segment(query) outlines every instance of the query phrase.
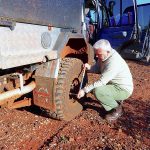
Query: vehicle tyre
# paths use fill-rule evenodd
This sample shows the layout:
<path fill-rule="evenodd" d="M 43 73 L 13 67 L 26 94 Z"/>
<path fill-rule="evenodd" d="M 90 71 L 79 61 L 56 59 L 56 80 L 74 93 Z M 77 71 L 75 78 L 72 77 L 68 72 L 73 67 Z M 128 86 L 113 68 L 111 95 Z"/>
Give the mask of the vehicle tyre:
<path fill-rule="evenodd" d="M 58 77 L 54 95 L 55 113 L 50 114 L 51 116 L 52 117 L 56 119 L 70 121 L 82 111 L 82 106 L 78 101 L 77 97 L 76 97 L 79 90 L 81 77 L 82 75 L 82 61 L 78 59 L 74 58 L 64 58 L 61 62 L 61 64 Z"/>
<path fill-rule="evenodd" d="M 140 54 L 140 52 L 142 48 L 139 44 L 140 43 L 137 43 L 133 41 L 130 41 L 126 43 L 120 48 L 119 52 L 121 56 L 125 59 L 138 60 L 137 56 L 139 52 Z"/>

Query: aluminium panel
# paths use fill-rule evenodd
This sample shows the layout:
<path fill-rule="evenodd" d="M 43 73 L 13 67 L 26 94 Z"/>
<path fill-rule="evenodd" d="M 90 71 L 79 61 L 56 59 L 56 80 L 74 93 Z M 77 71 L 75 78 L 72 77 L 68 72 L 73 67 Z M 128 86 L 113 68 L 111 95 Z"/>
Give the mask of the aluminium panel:
<path fill-rule="evenodd" d="M 48 25 L 49 24 L 53 26 L 65 28 L 70 28 L 79 29 L 81 25 L 81 18 L 82 6 L 83 0 L 0 0 L 0 18 L 10 18 L 17 22 L 24 22 L 34 24 Z"/>

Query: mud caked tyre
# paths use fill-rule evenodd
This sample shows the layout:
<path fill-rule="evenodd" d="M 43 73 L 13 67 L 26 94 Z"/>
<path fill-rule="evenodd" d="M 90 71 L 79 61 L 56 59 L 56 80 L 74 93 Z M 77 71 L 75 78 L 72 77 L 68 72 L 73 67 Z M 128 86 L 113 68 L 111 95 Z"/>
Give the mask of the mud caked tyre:
<path fill-rule="evenodd" d="M 61 62 L 61 64 L 58 77 L 57 82 L 55 89 L 54 95 L 55 113 L 52 117 L 56 119 L 70 121 L 82 111 L 82 106 L 78 101 L 76 95 L 78 93 L 80 85 L 80 79 L 82 75 L 82 61 L 78 59 L 74 58 L 64 58 Z"/>

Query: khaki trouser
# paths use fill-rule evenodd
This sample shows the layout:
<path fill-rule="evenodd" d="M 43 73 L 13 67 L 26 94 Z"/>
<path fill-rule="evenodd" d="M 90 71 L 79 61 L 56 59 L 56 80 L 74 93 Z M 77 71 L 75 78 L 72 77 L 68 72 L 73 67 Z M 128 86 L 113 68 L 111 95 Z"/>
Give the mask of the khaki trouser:
<path fill-rule="evenodd" d="M 102 104 L 106 111 L 109 111 L 114 108 L 118 106 L 118 102 L 121 101 L 122 101 L 128 98 L 131 94 L 127 91 L 121 88 L 116 85 L 109 85 L 111 84 L 103 86 L 98 87 L 93 90 L 95 96 L 100 102 Z"/>

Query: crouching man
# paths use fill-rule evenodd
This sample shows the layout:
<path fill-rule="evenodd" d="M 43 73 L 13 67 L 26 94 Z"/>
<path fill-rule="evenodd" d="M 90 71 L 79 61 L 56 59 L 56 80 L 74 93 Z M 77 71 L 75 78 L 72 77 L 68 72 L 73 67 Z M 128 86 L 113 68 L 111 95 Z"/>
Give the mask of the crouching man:
<path fill-rule="evenodd" d="M 96 63 L 92 66 L 86 63 L 84 66 L 89 72 L 98 73 L 100 74 L 100 78 L 92 84 L 87 86 L 80 90 L 77 96 L 79 99 L 83 97 L 86 93 L 93 92 L 98 101 L 100 101 L 100 102 L 107 112 L 108 112 L 106 116 L 106 120 L 110 122 L 117 119 L 121 116 L 123 111 L 121 105 L 123 100 L 127 99 L 132 93 L 133 91 L 133 82 L 131 73 L 127 64 L 124 60 L 117 52 L 117 51 L 112 48 L 108 40 L 101 39 L 95 43 L 93 47 L 95 51 L 95 54 L 98 59 Z"/>

